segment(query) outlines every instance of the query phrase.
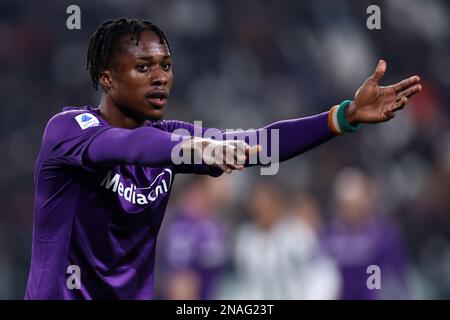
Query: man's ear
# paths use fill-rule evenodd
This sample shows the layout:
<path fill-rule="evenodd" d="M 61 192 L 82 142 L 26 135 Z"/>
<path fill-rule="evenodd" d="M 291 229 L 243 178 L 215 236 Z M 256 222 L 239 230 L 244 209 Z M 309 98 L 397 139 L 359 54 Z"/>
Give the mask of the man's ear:
<path fill-rule="evenodd" d="M 102 88 L 107 92 L 113 88 L 112 74 L 111 71 L 107 70 L 103 70 L 105 71 L 101 71 L 99 75 L 99 82 Z"/>

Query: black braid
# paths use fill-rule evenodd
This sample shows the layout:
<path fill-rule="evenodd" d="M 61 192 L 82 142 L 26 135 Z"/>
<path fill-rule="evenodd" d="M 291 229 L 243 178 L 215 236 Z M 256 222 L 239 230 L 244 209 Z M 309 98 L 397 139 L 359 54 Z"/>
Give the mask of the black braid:
<path fill-rule="evenodd" d="M 136 42 L 136 46 L 138 46 L 141 32 L 145 30 L 148 30 L 152 31 L 160 38 L 161 42 L 166 44 L 170 51 L 169 43 L 165 34 L 158 26 L 147 20 L 121 18 L 114 20 L 109 20 L 103 23 L 95 32 L 90 39 L 87 55 L 87 70 L 89 70 L 91 79 L 94 89 L 98 90 L 99 78 L 100 72 L 109 66 L 112 55 L 117 47 L 116 44 L 117 40 L 122 36 L 126 34 L 131 34 L 131 40 Z"/>

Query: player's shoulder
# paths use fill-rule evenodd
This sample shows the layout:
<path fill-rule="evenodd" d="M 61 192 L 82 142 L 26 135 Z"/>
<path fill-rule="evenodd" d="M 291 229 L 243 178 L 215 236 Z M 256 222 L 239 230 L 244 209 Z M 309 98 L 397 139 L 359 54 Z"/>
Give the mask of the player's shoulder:
<path fill-rule="evenodd" d="M 84 130 L 91 127 L 100 126 L 101 124 L 98 116 L 92 108 L 82 107 L 78 108 L 74 107 L 66 107 L 60 112 L 56 114 L 48 121 L 47 126 L 65 126 L 78 128 Z"/>
<path fill-rule="evenodd" d="M 74 134 L 82 132 L 90 128 L 102 126 L 102 123 L 99 117 L 92 108 L 84 107 L 74 108 L 76 107 L 66 107 L 60 112 L 51 117 L 47 124 L 45 129 L 44 138 L 51 139 L 56 139 L 64 137 L 68 137 Z"/>

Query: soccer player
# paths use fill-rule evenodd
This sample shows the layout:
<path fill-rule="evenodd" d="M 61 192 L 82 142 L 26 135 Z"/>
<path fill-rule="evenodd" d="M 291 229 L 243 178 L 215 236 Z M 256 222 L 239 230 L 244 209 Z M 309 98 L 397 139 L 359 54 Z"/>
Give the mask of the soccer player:
<path fill-rule="evenodd" d="M 88 67 L 94 88 L 101 87 L 102 95 L 99 107 L 67 108 L 49 120 L 44 133 L 41 148 L 35 166 L 35 200 L 34 227 L 31 264 L 25 299 L 152 299 L 155 246 L 175 175 L 181 173 L 207 174 L 215 176 L 251 165 L 249 159 L 262 150 L 257 143 L 228 140 L 225 131 L 222 139 L 210 139 L 194 136 L 195 126 L 185 122 L 162 120 L 173 80 L 171 51 L 166 36 L 157 26 L 147 21 L 124 18 L 103 23 L 91 37 L 87 55 Z M 394 117 L 396 111 L 402 109 L 410 97 L 422 89 L 417 75 L 392 85 L 384 87 L 377 85 L 386 70 L 386 63 L 380 60 L 374 74 L 366 80 L 356 93 L 353 101 L 346 101 L 328 111 L 314 116 L 277 122 L 254 132 L 257 136 L 264 130 L 278 129 L 279 135 L 279 161 L 285 161 L 341 134 L 355 131 L 360 123 L 375 123 L 388 121 Z M 202 162 L 197 164 L 174 163 L 172 153 L 179 146 L 180 154 L 200 155 Z M 220 152 L 203 152 L 212 146 L 217 150 L 223 150 L 228 160 L 231 152 L 231 161 L 223 161 L 224 155 Z M 178 135 L 172 132 L 182 128 L 191 135 Z"/>

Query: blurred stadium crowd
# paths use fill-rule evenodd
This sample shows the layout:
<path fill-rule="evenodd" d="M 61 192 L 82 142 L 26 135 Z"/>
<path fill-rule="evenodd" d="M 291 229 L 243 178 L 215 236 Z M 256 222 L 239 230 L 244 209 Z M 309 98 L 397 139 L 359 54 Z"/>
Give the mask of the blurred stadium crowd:
<path fill-rule="evenodd" d="M 357 134 L 337 138 L 302 156 L 282 164 L 277 176 L 261 177 L 257 167 L 216 179 L 188 176 L 178 177 L 160 235 L 156 281 L 158 298 L 228 299 L 450 299 L 450 67 L 450 6 L 445 0 L 337 1 L 252 0 L 238 1 L 179 0 L 19 1 L 0 1 L 0 98 L 0 137 L 2 165 L 0 171 L 0 299 L 21 299 L 24 293 L 30 260 L 33 219 L 33 167 L 46 121 L 64 105 L 97 105 L 100 95 L 92 89 L 85 67 L 86 49 L 90 34 L 105 20 L 122 16 L 146 18 L 156 22 L 168 35 L 174 59 L 174 84 L 166 118 L 189 121 L 202 120 L 204 126 L 224 128 L 256 128 L 281 119 L 306 116 L 326 111 L 334 104 L 351 97 L 364 79 L 372 73 L 379 58 L 388 61 L 388 71 L 382 83 L 392 83 L 410 75 L 419 74 L 423 80 L 424 91 L 390 122 L 376 126 L 365 125 Z M 372 3 L 381 7 L 382 30 L 366 29 L 366 9 Z M 66 9 L 72 3 L 81 7 L 81 30 L 67 30 Z M 366 268 L 377 264 L 381 271 L 381 290 L 368 290 Z"/>

